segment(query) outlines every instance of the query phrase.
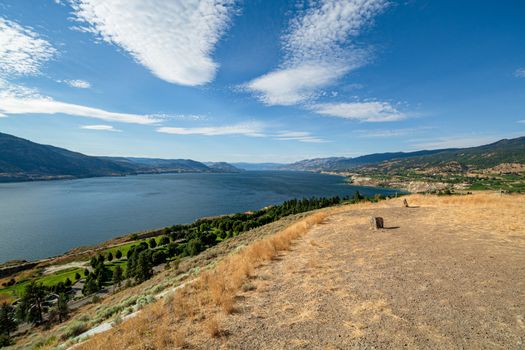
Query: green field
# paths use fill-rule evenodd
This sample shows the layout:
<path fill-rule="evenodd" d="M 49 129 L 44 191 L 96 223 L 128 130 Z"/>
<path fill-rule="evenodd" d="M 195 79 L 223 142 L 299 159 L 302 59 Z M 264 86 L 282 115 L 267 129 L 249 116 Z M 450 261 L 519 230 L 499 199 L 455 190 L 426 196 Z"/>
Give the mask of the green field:
<path fill-rule="evenodd" d="M 58 284 L 60 282 L 65 282 L 69 278 L 74 284 L 75 280 L 75 274 L 78 273 L 83 277 L 83 269 L 79 268 L 68 268 L 48 275 L 42 275 L 38 272 L 27 278 L 22 280 L 18 281 L 16 285 L 0 289 L 0 293 L 6 293 L 12 295 L 20 295 L 20 294 L 28 283 L 29 283 L 33 280 L 46 286 L 50 286 Z"/>
<path fill-rule="evenodd" d="M 0 288 L 0 294 L 15 296 L 20 294 L 28 283 L 32 281 L 43 284 L 46 286 L 50 286 L 55 285 L 61 282 L 65 282 L 68 278 L 75 284 L 75 274 L 78 273 L 84 278 L 84 268 L 72 267 L 74 268 L 67 268 L 48 275 L 42 275 L 42 271 L 36 271 L 32 274 L 20 280 L 18 280 L 16 284 L 12 286 Z M 111 262 L 106 261 L 106 265 L 113 271 L 118 264 L 122 268 L 125 273 L 126 269 L 126 255 L 130 248 L 139 244 L 143 240 L 139 240 L 102 250 L 100 253 L 106 256 L 111 252 L 114 258 Z M 118 261 L 115 256 L 117 250 L 121 251 L 123 257 Z M 159 243 L 162 236 L 155 237 L 156 242 Z M 149 241 L 149 239 L 144 241 Z"/>

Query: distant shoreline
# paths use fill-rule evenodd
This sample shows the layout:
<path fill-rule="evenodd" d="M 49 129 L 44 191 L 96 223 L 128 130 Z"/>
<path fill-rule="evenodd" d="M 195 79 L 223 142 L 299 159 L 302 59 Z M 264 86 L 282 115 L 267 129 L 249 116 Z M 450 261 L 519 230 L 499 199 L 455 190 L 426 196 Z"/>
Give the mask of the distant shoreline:
<path fill-rule="evenodd" d="M 142 172 L 126 174 L 111 174 L 103 175 L 83 176 L 79 177 L 67 175 L 47 176 L 38 177 L 21 179 L 9 180 L 5 180 L 0 173 L 0 184 L 9 183 L 43 182 L 55 181 L 78 180 L 83 179 L 104 178 L 127 177 L 131 176 L 148 175 L 176 174 L 226 174 L 240 173 L 238 172 L 196 172 L 184 171 L 161 171 L 157 172 Z"/>

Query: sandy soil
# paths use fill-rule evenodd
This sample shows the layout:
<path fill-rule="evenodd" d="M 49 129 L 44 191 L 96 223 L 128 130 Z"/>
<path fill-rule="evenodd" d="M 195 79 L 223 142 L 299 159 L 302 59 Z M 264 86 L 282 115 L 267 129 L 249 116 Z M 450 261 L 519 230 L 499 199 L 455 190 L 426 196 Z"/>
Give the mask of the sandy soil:
<path fill-rule="evenodd" d="M 50 265 L 46 267 L 45 268 L 43 272 L 44 275 L 48 275 L 60 271 L 71 268 L 84 268 L 89 266 L 89 261 L 74 261 L 66 264 L 56 265 Z"/>
<path fill-rule="evenodd" d="M 313 229 L 289 251 L 259 269 L 249 285 L 237 296 L 236 311 L 222 321 L 222 336 L 206 341 L 205 348 L 274 349 L 349 349 L 394 348 L 455 349 L 525 349 L 525 223 L 523 217 L 525 206 L 486 205 L 477 203 L 435 205 L 423 199 L 418 207 L 402 208 L 397 200 L 363 209 L 344 209 L 331 216 L 326 223 Z M 382 216 L 388 229 L 373 231 L 368 228 L 368 217 Z"/>

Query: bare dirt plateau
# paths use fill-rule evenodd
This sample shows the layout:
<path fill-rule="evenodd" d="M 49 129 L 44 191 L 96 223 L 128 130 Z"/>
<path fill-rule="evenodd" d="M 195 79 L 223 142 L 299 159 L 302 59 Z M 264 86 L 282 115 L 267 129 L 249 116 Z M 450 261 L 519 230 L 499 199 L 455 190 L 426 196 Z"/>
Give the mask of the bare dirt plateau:
<path fill-rule="evenodd" d="M 207 348 L 280 349 L 306 348 L 323 349 L 421 348 L 432 349 L 525 349 L 525 202 L 523 196 L 478 195 L 461 197 L 437 197 L 409 196 L 410 209 L 402 207 L 400 199 L 369 205 L 349 206 L 335 209 L 324 224 L 317 226 L 277 259 L 259 268 L 248 286 L 237 296 L 234 313 L 221 321 L 222 336 L 208 339 L 203 345 Z M 376 231 L 369 230 L 368 219 L 371 215 L 384 217 L 387 229 Z"/>

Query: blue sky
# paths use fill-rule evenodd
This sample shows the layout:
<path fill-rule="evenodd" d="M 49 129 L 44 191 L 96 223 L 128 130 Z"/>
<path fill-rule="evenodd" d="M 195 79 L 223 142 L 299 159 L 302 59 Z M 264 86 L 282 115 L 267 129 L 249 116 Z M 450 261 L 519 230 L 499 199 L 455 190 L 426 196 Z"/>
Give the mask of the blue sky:
<path fill-rule="evenodd" d="M 343 1 L 197 0 L 172 1 L 158 0 L 0 0 L 0 131 L 93 155 L 189 158 L 204 161 L 288 162 L 308 158 L 332 156 L 354 156 L 376 152 L 472 146 L 525 134 L 525 3 L 521 1 L 410 1 L 354 0 Z"/>

